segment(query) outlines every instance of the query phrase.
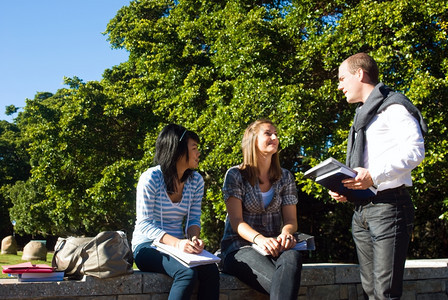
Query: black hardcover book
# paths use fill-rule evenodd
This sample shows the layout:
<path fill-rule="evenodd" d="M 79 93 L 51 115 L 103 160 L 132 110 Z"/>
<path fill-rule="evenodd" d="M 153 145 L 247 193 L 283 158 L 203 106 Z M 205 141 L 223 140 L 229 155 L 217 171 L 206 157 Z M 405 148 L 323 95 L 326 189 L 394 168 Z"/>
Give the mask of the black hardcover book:
<path fill-rule="evenodd" d="M 345 188 L 341 181 L 348 178 L 353 178 L 357 175 L 356 171 L 350 168 L 344 164 L 335 159 L 330 157 L 304 173 L 304 176 L 309 179 L 311 179 L 325 187 L 337 193 L 345 196 L 350 199 L 363 198 L 367 198 L 376 195 L 376 188 L 372 187 L 368 189 L 364 190 L 356 190 Z"/>

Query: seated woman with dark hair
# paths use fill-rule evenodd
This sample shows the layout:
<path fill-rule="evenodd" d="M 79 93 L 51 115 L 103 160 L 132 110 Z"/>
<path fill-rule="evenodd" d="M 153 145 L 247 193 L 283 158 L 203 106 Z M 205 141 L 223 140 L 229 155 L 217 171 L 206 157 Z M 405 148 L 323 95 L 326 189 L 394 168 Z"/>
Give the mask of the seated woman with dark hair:
<path fill-rule="evenodd" d="M 152 247 L 154 241 L 173 246 L 187 253 L 200 253 L 204 248 L 204 244 L 200 237 L 200 227 L 201 203 L 204 191 L 204 181 L 200 174 L 192 170 L 198 167 L 200 153 L 198 149 L 199 139 L 197 134 L 178 125 L 171 124 L 162 129 L 157 139 L 154 161 L 157 165 L 146 170 L 140 177 L 137 188 L 137 198 L 136 205 L 137 217 L 132 240 L 132 245 L 136 265 L 142 271 L 154 272 L 166 274 L 174 279 L 168 298 L 173 300 L 184 299 L 190 299 L 195 286 L 198 281 L 198 299 L 219 299 L 219 271 L 215 264 L 204 265 L 191 268 L 186 267 L 176 260 Z"/>

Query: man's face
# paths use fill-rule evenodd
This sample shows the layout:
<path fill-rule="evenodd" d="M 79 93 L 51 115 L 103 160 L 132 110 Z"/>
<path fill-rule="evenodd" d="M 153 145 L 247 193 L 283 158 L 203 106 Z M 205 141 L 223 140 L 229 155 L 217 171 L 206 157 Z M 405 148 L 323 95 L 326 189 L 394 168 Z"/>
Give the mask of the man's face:
<path fill-rule="evenodd" d="M 361 88 L 362 86 L 360 73 L 360 69 L 356 71 L 355 74 L 351 74 L 348 69 L 348 65 L 347 62 L 343 62 L 339 68 L 339 72 L 338 76 L 339 80 L 338 89 L 342 91 L 346 97 L 348 103 L 353 103 L 362 102 Z"/>

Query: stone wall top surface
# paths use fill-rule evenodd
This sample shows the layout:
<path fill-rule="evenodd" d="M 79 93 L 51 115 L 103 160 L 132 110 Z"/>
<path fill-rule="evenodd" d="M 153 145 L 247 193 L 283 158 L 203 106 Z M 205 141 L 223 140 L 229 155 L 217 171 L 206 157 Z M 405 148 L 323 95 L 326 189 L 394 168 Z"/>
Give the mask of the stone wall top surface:
<path fill-rule="evenodd" d="M 103 279 L 87 276 L 81 280 L 71 281 L 66 280 L 58 282 L 20 282 L 16 279 L 0 279 L 0 299 L 21 299 L 45 297 L 69 297 L 73 295 L 91 297 L 113 295 L 133 295 L 153 293 L 168 293 L 171 285 L 172 279 L 165 275 L 134 270 L 134 274 L 107 279 Z M 302 274 L 301 287 L 326 286 L 346 284 L 352 285 L 360 283 L 359 274 L 359 266 L 355 264 L 304 264 Z M 434 279 L 448 280 L 448 259 L 437 259 L 433 260 L 407 260 L 404 280 L 428 282 Z M 226 274 L 221 274 L 221 290 L 239 290 L 243 291 L 249 289 L 246 285 L 234 277 Z"/>

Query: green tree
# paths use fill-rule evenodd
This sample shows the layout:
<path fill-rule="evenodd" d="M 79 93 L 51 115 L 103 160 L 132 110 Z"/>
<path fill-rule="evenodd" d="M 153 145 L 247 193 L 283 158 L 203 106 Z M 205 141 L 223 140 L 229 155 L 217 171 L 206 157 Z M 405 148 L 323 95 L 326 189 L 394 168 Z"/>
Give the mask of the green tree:
<path fill-rule="evenodd" d="M 129 230 L 133 219 L 135 179 L 134 180 L 135 166 L 143 153 L 141 146 L 146 131 L 140 127 L 139 115 L 144 113 L 130 108 L 115 109 L 119 100 L 112 101 L 103 87 L 97 82 L 84 83 L 76 77 L 72 79 L 66 78 L 66 83 L 71 88 L 59 90 L 56 94 L 45 97 L 38 95 L 32 100 L 27 100 L 26 106 L 20 117 L 19 125 L 30 144 L 29 148 L 32 170 L 29 184 L 39 191 L 38 203 L 32 203 L 34 208 L 40 207 L 39 215 L 47 217 L 47 222 L 43 224 L 36 223 L 26 227 L 25 233 L 60 234 L 89 234 L 110 228 Z M 31 222 L 24 216 L 21 220 L 20 205 L 15 205 L 10 213 L 16 217 L 18 222 Z M 28 194 L 17 193 L 17 201 L 22 202 L 29 202 Z M 114 102 L 113 109 L 109 106 L 109 102 Z M 23 203 L 21 207 L 28 207 Z"/>
<path fill-rule="evenodd" d="M 202 139 L 200 169 L 206 184 L 202 219 L 204 237 L 213 250 L 219 247 L 226 212 L 221 190 L 226 169 L 241 162 L 240 140 L 246 126 L 257 118 L 268 117 L 277 124 L 280 135 L 282 165 L 296 175 L 299 192 L 299 229 L 315 235 L 318 249 L 310 258 L 315 261 L 353 261 L 355 257 L 349 229 L 351 206 L 332 202 L 326 191 L 303 177 L 303 171 L 331 155 L 344 161 L 347 134 L 354 112 L 337 89 L 337 70 L 340 63 L 352 53 L 367 51 L 379 62 L 382 80 L 394 89 L 405 93 L 421 110 L 431 130 L 426 138 L 427 158 L 413 173 L 415 185 L 413 193 L 417 210 L 415 231 L 411 255 L 415 257 L 446 256 L 448 204 L 447 189 L 447 132 L 444 117 L 447 112 L 448 59 L 447 54 L 448 7 L 446 1 L 399 0 L 395 1 L 268 1 L 142 0 L 133 2 L 119 10 L 105 30 L 112 47 L 129 50 L 129 61 L 104 71 L 102 81 L 84 83 L 78 78 L 65 79 L 68 87 L 54 94 L 39 94 L 28 102 L 16 121 L 21 133 L 28 142 L 32 176 L 27 182 L 19 182 L 8 191 L 15 202 L 10 214 L 19 215 L 20 211 L 35 211 L 47 216 L 53 222 L 22 225 L 23 230 L 29 233 L 44 228 L 47 233 L 93 233 L 102 229 L 131 229 L 134 220 L 135 187 L 139 174 L 152 164 L 155 140 L 162 127 L 168 123 L 179 123 L 198 133 Z"/>
<path fill-rule="evenodd" d="M 326 3 L 319 1 L 282 1 L 268 2 L 226 1 L 210 3 L 206 1 L 143 1 L 122 9 L 109 24 L 107 32 L 113 47 L 124 47 L 130 51 L 130 60 L 135 62 L 139 80 L 151 88 L 148 93 L 153 104 L 153 112 L 167 122 L 179 122 L 199 132 L 203 140 L 203 157 L 200 168 L 206 176 L 207 188 L 204 222 L 214 228 L 226 215 L 220 191 L 225 170 L 241 161 L 239 144 L 244 128 L 258 117 L 269 117 L 277 123 L 281 134 L 282 164 L 295 172 L 300 187 L 319 202 L 314 208 L 323 210 L 322 218 L 303 216 L 304 221 L 313 220 L 309 227 L 317 235 L 330 239 L 327 226 L 320 226 L 337 217 L 349 215 L 350 207 L 328 203 L 329 197 L 321 187 L 303 179 L 302 173 L 306 168 L 331 155 L 344 159 L 346 138 L 353 113 L 337 90 L 337 67 L 347 56 L 360 51 L 368 51 L 379 61 L 385 83 L 400 91 L 404 91 L 424 113 L 430 126 L 445 127 L 431 112 L 432 103 L 422 105 L 438 94 L 437 105 L 446 110 L 446 98 L 443 94 L 446 84 L 446 2 L 434 1 L 384 1 L 380 3 L 367 1 L 333 1 Z M 427 138 L 429 158 L 414 174 L 417 187 L 414 194 L 418 210 L 417 229 L 421 220 L 430 220 L 431 227 L 446 228 L 446 221 L 437 219 L 436 211 L 441 209 L 446 195 L 446 188 L 438 185 L 433 188 L 421 180 L 432 181 L 427 175 L 429 168 L 434 169 L 435 181 L 447 168 L 439 158 L 436 166 L 432 153 L 444 154 L 435 140 L 447 140 L 441 127 L 436 136 L 430 134 Z M 335 244 L 349 239 L 348 225 L 342 230 L 333 229 Z M 422 80 L 440 83 L 428 91 L 429 84 L 425 84 L 426 99 L 416 89 Z M 424 189 L 441 191 L 437 201 L 427 201 Z M 215 242 L 220 238 L 221 231 L 211 230 L 206 235 Z M 420 209 L 421 203 L 431 203 L 433 210 Z M 302 194 L 304 204 L 310 204 Z"/>
<path fill-rule="evenodd" d="M 0 121 L 0 218 L 2 221 L 0 224 L 0 232 L 11 232 L 12 226 L 9 216 L 9 209 L 11 208 L 12 204 L 8 197 L 4 196 L 9 187 L 19 180 L 26 180 L 29 176 L 30 168 L 29 161 L 29 157 L 26 151 L 26 145 L 21 137 L 21 133 L 18 127 L 14 124 L 4 121 Z"/>
<path fill-rule="evenodd" d="M 341 15 L 338 26 L 331 30 L 330 34 L 324 36 L 320 49 L 336 54 L 321 58 L 329 71 L 333 70 L 335 63 L 356 52 L 367 51 L 379 62 L 379 67 L 382 72 L 382 81 L 394 89 L 405 93 L 422 112 L 428 124 L 429 132 L 425 138 L 426 158 L 413 174 L 415 188 L 411 189 L 416 211 L 415 229 L 411 252 L 414 257 L 430 257 L 432 253 L 446 253 L 447 245 L 447 212 L 448 187 L 445 183 L 447 178 L 447 162 L 443 159 L 447 154 L 447 132 L 446 125 L 441 118 L 447 111 L 448 100 L 447 95 L 447 60 L 447 13 L 448 5 L 446 1 L 387 1 L 379 2 L 362 1 L 355 5 L 348 6 Z M 334 135 L 338 141 L 329 151 L 330 154 L 337 155 L 344 153 L 348 124 L 344 122 L 337 122 L 343 125 Z M 299 183 L 306 183 L 299 174 Z M 308 182 L 307 191 L 313 190 Z"/>
<path fill-rule="evenodd" d="M 13 105 L 10 105 L 6 107 L 6 109 L 5 114 L 8 115 L 8 116 L 13 114 L 17 112 L 19 108 Z"/>

